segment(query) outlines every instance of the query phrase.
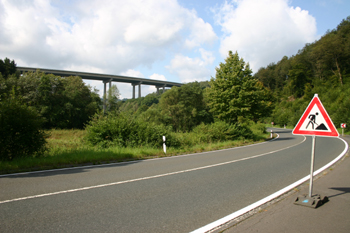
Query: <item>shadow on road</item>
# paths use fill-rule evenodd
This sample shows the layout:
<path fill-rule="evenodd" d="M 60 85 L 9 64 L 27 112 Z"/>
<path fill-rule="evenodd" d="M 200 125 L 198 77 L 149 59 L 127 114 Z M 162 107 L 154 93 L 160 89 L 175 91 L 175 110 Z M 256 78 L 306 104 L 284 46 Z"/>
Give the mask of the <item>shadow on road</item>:
<path fill-rule="evenodd" d="M 38 171 L 19 173 L 10 174 L 6 175 L 1 175 L 0 178 L 2 177 L 13 178 L 22 178 L 27 177 L 25 178 L 44 177 L 60 175 L 66 175 L 82 173 L 87 172 L 93 169 L 101 168 L 106 167 L 110 168 L 117 167 L 121 167 L 141 162 L 142 160 L 136 160 L 134 161 L 122 162 L 106 164 L 96 165 L 92 165 L 82 166 L 62 168 L 49 170 Z"/>
<path fill-rule="evenodd" d="M 333 195 L 327 197 L 330 198 L 338 196 L 345 194 L 350 193 L 350 188 L 348 187 L 338 187 L 334 188 L 329 188 L 331 189 L 341 191 L 340 193 Z"/>
<path fill-rule="evenodd" d="M 287 140 L 293 140 L 294 138 L 294 140 L 297 138 L 289 137 L 285 137 L 283 138 L 277 138 L 276 141 Z"/>

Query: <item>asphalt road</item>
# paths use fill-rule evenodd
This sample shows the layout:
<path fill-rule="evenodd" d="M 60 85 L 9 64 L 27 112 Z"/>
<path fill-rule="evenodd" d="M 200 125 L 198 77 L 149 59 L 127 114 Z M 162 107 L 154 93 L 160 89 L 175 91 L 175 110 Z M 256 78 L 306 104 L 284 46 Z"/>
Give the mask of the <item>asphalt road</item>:
<path fill-rule="evenodd" d="M 277 140 L 240 148 L 166 158 L 116 164 L 5 176 L 0 176 L 0 232 L 189 232 L 230 214 L 255 202 L 310 174 L 311 137 L 293 136 L 290 130 L 276 129 L 280 136 Z M 344 150 L 344 143 L 338 139 L 317 137 L 315 157 L 315 171 L 332 160 Z"/>

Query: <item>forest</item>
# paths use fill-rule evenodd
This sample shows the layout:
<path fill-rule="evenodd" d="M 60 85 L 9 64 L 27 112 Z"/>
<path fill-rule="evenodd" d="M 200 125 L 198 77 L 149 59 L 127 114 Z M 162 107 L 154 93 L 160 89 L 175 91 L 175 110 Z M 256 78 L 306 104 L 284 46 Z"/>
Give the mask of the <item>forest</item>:
<path fill-rule="evenodd" d="M 294 127 L 313 96 L 317 93 L 331 118 L 337 127 L 342 123 L 350 122 L 350 41 L 350 16 L 339 24 L 336 29 L 330 30 L 318 40 L 306 45 L 291 57 L 284 56 L 280 61 L 261 68 L 254 75 L 247 62 L 236 53 L 229 51 L 226 60 L 216 68 L 216 75 L 208 81 L 188 83 L 180 87 L 174 87 L 160 94 L 152 93 L 138 99 L 120 100 L 117 86 L 113 85 L 108 95 L 108 112 L 102 113 L 102 100 L 95 89 L 85 84 L 80 77 L 68 77 L 64 78 L 36 71 L 20 75 L 16 68 L 16 62 L 7 58 L 0 60 L 0 142 L 2 149 L 0 155 L 0 160 L 12 160 L 18 157 L 43 155 L 47 152 L 46 140 L 53 129 L 79 129 L 84 131 L 82 143 L 84 147 L 105 148 L 131 148 L 146 147 L 159 148 L 162 144 L 162 136 L 166 136 L 168 146 L 174 148 L 184 148 L 198 145 L 237 140 L 262 140 L 266 128 L 266 124 L 272 122 L 280 126 Z"/>
<path fill-rule="evenodd" d="M 350 121 L 350 16 L 338 25 L 336 29 L 330 30 L 318 40 L 313 43 L 307 44 L 295 55 L 290 57 L 284 56 L 281 60 L 276 63 L 272 63 L 265 67 L 261 68 L 254 75 L 263 85 L 271 90 L 276 98 L 273 111 L 270 120 L 282 126 L 287 125 L 293 128 L 316 92 L 331 118 L 335 126 L 339 128 L 341 123 L 346 123 Z"/>

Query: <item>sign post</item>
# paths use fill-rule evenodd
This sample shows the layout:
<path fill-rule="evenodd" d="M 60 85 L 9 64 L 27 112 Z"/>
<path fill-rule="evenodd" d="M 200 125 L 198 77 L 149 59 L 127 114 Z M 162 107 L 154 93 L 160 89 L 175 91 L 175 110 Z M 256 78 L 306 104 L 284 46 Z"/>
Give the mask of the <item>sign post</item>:
<path fill-rule="evenodd" d="M 346 123 L 341 123 L 342 132 L 342 136 L 344 136 L 344 128 L 346 128 Z"/>
<path fill-rule="evenodd" d="M 314 165 L 315 149 L 316 140 L 316 136 L 314 134 L 312 137 L 312 144 L 311 161 L 310 175 L 309 192 L 309 196 L 311 199 L 312 195 L 313 183 Z"/>
<path fill-rule="evenodd" d="M 333 137 L 339 137 L 339 134 L 325 109 L 320 100 L 317 94 L 315 94 L 299 121 L 295 127 L 292 132 L 295 136 L 296 135 L 312 136 L 311 162 L 310 173 L 309 194 L 300 196 L 295 200 L 294 204 L 302 205 L 310 207 L 316 208 L 326 202 L 329 199 L 326 197 L 322 197 L 318 194 L 312 196 L 313 182 L 314 164 L 315 152 L 316 140 L 316 136 Z"/>

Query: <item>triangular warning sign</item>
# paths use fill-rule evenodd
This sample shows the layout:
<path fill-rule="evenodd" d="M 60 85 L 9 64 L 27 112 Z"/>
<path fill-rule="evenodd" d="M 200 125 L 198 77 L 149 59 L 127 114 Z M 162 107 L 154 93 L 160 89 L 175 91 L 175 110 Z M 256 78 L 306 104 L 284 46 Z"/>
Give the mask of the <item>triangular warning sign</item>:
<path fill-rule="evenodd" d="M 338 137 L 339 134 L 324 107 L 319 99 L 317 93 L 315 95 L 309 104 L 304 113 L 295 127 L 292 133 L 298 135 L 322 136 L 331 137 Z"/>

